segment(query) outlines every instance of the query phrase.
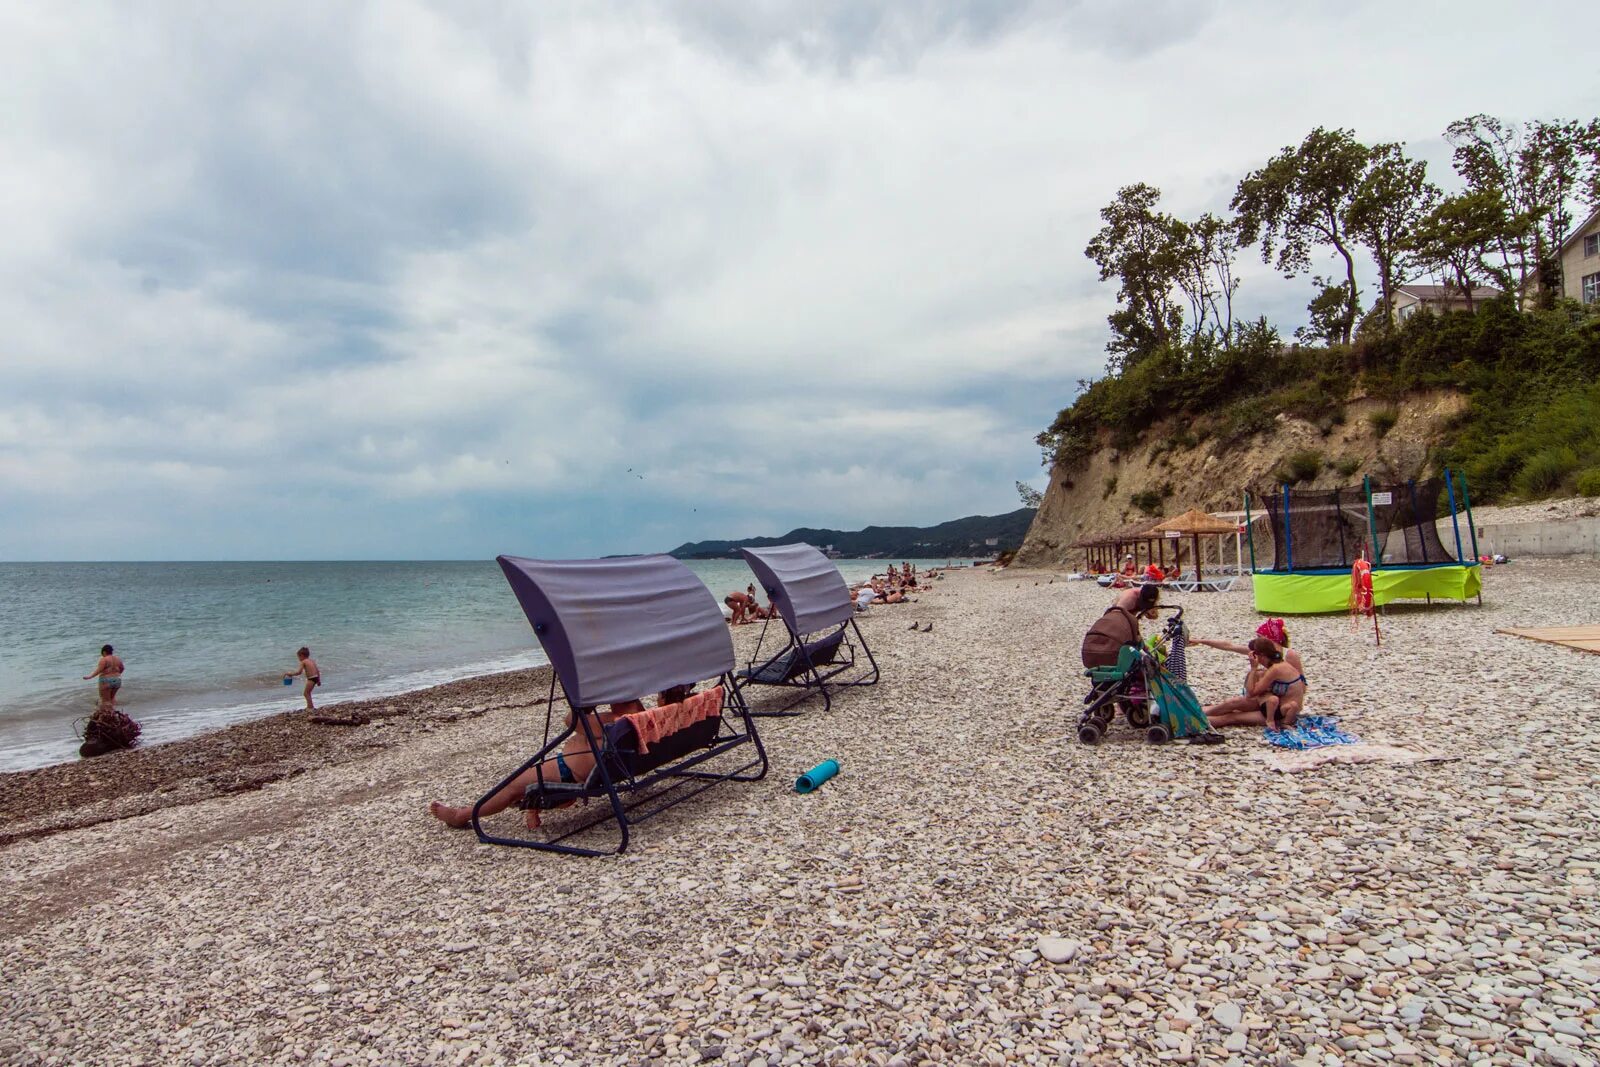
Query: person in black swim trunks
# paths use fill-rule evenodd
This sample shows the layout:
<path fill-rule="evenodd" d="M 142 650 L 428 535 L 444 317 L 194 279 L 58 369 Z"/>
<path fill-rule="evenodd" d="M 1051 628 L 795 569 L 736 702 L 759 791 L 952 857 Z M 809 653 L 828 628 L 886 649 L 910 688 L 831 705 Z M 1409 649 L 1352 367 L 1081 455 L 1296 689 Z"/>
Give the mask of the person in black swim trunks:
<path fill-rule="evenodd" d="M 315 711 L 312 694 L 313 690 L 321 684 L 320 670 L 316 662 L 311 656 L 308 647 L 302 647 L 296 651 L 301 665 L 296 671 L 285 677 L 290 678 L 303 674 L 306 680 L 303 692 L 307 712 Z"/>
<path fill-rule="evenodd" d="M 1289 727 L 1296 722 L 1304 705 L 1307 689 L 1307 679 L 1301 668 L 1287 661 L 1281 648 L 1273 641 L 1265 637 L 1251 639 L 1248 646 L 1251 670 L 1247 678 L 1246 693 L 1207 707 L 1203 710 L 1213 726 L 1244 725 Z"/>

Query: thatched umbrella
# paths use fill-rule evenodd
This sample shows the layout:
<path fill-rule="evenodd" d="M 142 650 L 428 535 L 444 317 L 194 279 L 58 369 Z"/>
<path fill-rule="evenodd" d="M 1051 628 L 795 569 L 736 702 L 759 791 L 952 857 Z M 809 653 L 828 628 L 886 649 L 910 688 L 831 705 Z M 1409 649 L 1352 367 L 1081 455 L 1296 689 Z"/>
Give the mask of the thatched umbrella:
<path fill-rule="evenodd" d="M 1150 532 L 1166 537 L 1193 536 L 1197 580 L 1201 578 L 1201 558 L 1199 535 L 1235 534 L 1238 530 L 1234 523 L 1219 519 L 1197 509 L 1190 509 L 1182 514 L 1155 525 Z"/>

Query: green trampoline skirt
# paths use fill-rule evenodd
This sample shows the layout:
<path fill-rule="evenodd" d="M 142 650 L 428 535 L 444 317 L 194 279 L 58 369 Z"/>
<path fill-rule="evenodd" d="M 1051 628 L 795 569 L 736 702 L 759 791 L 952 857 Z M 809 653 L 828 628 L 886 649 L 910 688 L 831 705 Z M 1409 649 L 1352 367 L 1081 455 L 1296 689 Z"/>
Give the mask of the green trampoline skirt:
<path fill-rule="evenodd" d="M 1274 615 L 1332 613 L 1343 613 L 1349 610 L 1351 580 L 1349 571 L 1318 571 L 1290 573 L 1257 572 L 1252 577 L 1256 611 Z M 1477 564 L 1449 564 L 1436 566 L 1388 567 L 1372 570 L 1374 602 L 1380 606 L 1395 600 L 1433 598 L 1467 600 L 1481 593 L 1481 566 Z"/>

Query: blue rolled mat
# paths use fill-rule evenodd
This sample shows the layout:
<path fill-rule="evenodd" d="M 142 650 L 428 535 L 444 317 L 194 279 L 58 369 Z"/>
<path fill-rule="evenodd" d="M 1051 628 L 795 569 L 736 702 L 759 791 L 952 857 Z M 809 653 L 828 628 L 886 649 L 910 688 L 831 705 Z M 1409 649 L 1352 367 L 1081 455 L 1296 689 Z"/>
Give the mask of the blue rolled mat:
<path fill-rule="evenodd" d="M 795 786 L 795 792 L 808 795 L 840 772 L 840 765 L 837 760 L 829 759 L 818 764 L 801 775 L 797 780 Z"/>

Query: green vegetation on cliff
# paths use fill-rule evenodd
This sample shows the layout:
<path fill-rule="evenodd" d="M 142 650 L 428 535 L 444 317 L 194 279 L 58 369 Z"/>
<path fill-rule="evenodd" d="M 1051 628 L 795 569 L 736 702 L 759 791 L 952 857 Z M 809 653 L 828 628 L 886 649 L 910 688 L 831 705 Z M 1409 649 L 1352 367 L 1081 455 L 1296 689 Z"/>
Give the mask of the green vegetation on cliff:
<path fill-rule="evenodd" d="M 1153 442 L 1158 452 L 1215 440 L 1223 451 L 1247 443 L 1283 413 L 1304 418 L 1327 434 L 1343 421 L 1345 402 L 1358 393 L 1396 405 L 1413 392 L 1446 388 L 1464 392 L 1469 401 L 1435 460 L 1466 470 L 1475 502 L 1591 490 L 1600 485 L 1600 308 L 1561 297 L 1560 245 L 1600 198 L 1600 122 L 1513 124 L 1481 115 L 1452 124 L 1446 132 L 1462 192 L 1449 196 L 1428 182 L 1424 163 L 1406 158 L 1403 145 L 1362 145 L 1349 131 L 1317 129 L 1241 181 L 1228 219 L 1206 214 L 1189 223 L 1160 211 L 1160 191 L 1143 184 L 1128 186 L 1101 213 L 1104 224 L 1085 249 L 1105 280 L 1119 281 L 1118 307 L 1109 317 L 1108 374 L 1080 385 L 1078 398 L 1038 437 L 1047 461 L 1068 474 L 1102 446 L 1125 452 L 1145 441 L 1150 425 L 1177 417 L 1170 441 Z M 1343 277 L 1315 277 L 1308 322 L 1288 344 L 1268 321 L 1236 319 L 1235 256 L 1258 245 L 1262 258 L 1292 276 L 1309 272 L 1315 256 L 1331 255 Z M 1402 280 L 1417 273 L 1439 279 L 1459 310 L 1397 316 L 1388 310 Z M 1365 253 L 1379 277 L 1379 298 L 1363 318 L 1354 262 Z M 1323 457 L 1308 452 L 1285 457 L 1279 472 L 1291 482 L 1313 477 Z M 1373 433 L 1382 439 L 1398 417 L 1392 405 L 1367 416 Z M 1496 282 L 1502 295 L 1485 299 L 1484 279 Z"/>

